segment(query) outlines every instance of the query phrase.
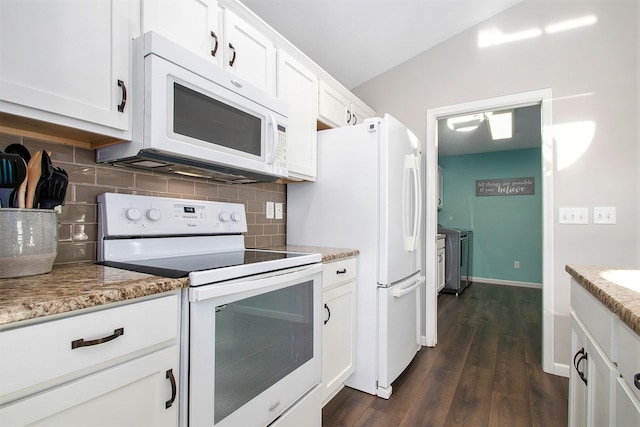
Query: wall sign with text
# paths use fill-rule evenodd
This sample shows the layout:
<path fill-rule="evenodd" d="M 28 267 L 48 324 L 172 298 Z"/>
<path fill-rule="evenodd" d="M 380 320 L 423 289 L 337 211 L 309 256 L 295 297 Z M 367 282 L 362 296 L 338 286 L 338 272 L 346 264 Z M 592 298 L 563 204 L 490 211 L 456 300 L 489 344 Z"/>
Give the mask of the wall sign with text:
<path fill-rule="evenodd" d="M 476 180 L 476 196 L 504 196 L 527 195 L 535 195 L 535 177 L 523 177 L 521 178 L 490 179 L 484 180 Z"/>

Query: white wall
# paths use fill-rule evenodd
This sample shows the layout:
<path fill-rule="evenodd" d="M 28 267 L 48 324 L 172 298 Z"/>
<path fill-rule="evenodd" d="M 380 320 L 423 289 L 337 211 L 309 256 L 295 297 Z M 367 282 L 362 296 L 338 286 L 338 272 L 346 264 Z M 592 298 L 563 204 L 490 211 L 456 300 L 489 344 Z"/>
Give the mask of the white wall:
<path fill-rule="evenodd" d="M 592 208 L 596 206 L 617 206 L 617 225 L 561 225 L 554 221 L 554 324 L 555 330 L 554 363 L 568 366 L 570 356 L 569 321 L 569 276 L 564 270 L 565 264 L 591 264 L 640 268 L 640 176 L 638 171 L 640 156 L 638 128 L 640 113 L 639 95 L 640 39 L 638 28 L 640 17 L 637 0 L 579 1 L 560 0 L 554 1 L 527 0 L 474 28 L 466 31 L 354 89 L 355 93 L 379 113 L 388 112 L 407 124 L 418 135 L 425 136 L 425 118 L 427 109 L 551 87 L 553 95 L 552 109 L 555 134 L 553 195 L 556 215 L 559 207 L 579 206 Z M 478 47 L 478 32 L 493 29 L 510 34 L 532 29 L 540 29 L 542 34 L 529 39 L 483 48 Z M 546 25 L 593 14 L 598 19 L 595 24 L 554 34 L 544 32 Z"/>

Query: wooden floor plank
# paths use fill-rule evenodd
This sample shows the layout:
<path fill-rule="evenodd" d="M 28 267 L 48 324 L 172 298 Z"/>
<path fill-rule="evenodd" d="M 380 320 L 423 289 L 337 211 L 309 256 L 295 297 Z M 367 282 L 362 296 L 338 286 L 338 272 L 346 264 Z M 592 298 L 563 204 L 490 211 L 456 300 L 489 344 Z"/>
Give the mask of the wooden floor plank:
<path fill-rule="evenodd" d="M 400 426 L 404 427 L 479 426 L 566 426 L 567 420 L 568 379 L 544 373 L 541 368 L 542 294 L 541 289 L 533 289 L 480 284 L 474 284 L 460 295 L 441 295 L 438 299 L 438 345 L 433 348 L 423 347 L 404 373 L 392 384 L 393 392 L 389 401 L 345 387 L 323 410 L 323 426 L 374 427 Z"/>

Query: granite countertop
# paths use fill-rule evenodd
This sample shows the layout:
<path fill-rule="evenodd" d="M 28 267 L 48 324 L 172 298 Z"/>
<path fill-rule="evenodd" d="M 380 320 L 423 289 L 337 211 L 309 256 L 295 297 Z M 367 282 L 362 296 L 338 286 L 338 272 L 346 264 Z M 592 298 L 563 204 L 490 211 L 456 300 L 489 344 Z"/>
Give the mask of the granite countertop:
<path fill-rule="evenodd" d="M 359 254 L 359 250 L 342 248 L 333 248 L 309 246 L 288 245 L 277 249 L 294 252 L 317 253 L 322 254 L 322 262 L 328 262 L 337 260 L 356 256 Z"/>
<path fill-rule="evenodd" d="M 56 265 L 50 273 L 39 275 L 8 279 L 0 279 L 0 327 L 16 322 L 40 318 L 47 316 L 66 313 L 73 311 L 177 290 L 188 287 L 188 278 L 173 279 L 108 267 L 90 263 L 77 263 L 79 264 Z M 291 251 L 320 253 L 324 262 L 355 256 L 360 252 L 356 250 L 299 246 L 289 246 L 278 249 Z"/>
<path fill-rule="evenodd" d="M 640 270 L 602 267 L 600 266 L 566 265 L 565 270 L 580 284 L 640 336 Z"/>

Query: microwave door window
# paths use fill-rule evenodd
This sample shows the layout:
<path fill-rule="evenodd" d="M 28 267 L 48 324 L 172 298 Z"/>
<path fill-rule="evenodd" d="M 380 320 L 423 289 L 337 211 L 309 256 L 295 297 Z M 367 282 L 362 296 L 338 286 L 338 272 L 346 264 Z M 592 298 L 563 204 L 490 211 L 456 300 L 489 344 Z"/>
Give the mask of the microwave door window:
<path fill-rule="evenodd" d="M 262 119 L 223 102 L 174 82 L 174 98 L 173 119 L 174 133 L 198 140 L 207 142 L 252 156 L 262 157 Z"/>

